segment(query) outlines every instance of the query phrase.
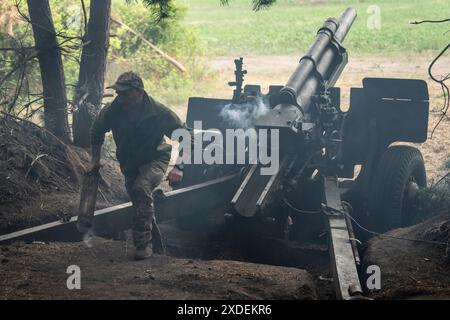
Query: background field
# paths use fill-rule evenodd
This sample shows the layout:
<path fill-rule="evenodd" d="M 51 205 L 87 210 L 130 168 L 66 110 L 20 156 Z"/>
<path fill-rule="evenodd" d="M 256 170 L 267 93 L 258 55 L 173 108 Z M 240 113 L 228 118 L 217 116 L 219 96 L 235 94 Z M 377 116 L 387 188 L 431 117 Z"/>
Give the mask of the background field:
<path fill-rule="evenodd" d="M 221 55 L 240 54 L 290 54 L 302 52 L 307 49 L 317 30 L 326 18 L 332 16 L 337 16 L 348 6 L 352 6 L 358 11 L 358 17 L 346 41 L 347 46 L 355 53 L 373 53 L 420 52 L 426 50 L 436 50 L 442 47 L 449 35 L 444 35 L 443 25 L 430 24 L 410 25 L 410 21 L 428 19 L 442 19 L 450 17 L 450 8 L 448 0 L 383 0 L 379 1 L 313 0 L 279 0 L 268 10 L 262 10 L 258 12 L 252 12 L 251 0 L 230 0 L 229 6 L 221 6 L 218 0 L 180 0 L 179 2 L 189 7 L 186 19 L 187 24 L 198 28 L 201 36 L 206 42 L 210 53 Z M 367 25 L 367 20 L 370 15 L 366 10 L 372 5 L 376 5 L 380 8 L 381 18 L 381 30 L 368 30 Z"/>

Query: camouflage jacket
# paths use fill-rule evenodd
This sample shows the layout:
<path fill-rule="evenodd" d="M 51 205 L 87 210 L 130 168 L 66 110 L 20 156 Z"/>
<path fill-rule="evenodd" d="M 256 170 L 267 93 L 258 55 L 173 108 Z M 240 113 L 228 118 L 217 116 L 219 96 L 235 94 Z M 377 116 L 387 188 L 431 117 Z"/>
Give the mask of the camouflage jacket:
<path fill-rule="evenodd" d="M 146 94 L 144 94 L 144 99 L 141 114 L 136 122 L 129 122 L 126 112 L 116 100 L 102 109 L 95 120 L 91 128 L 91 145 L 99 145 L 103 144 L 105 137 L 105 133 L 112 130 L 113 137 L 116 144 L 116 155 L 120 165 L 121 169 L 124 174 L 135 171 L 142 165 L 157 160 L 169 163 L 171 154 L 171 145 L 164 142 L 164 135 L 170 138 L 174 129 L 185 127 L 177 115 L 172 111 Z"/>

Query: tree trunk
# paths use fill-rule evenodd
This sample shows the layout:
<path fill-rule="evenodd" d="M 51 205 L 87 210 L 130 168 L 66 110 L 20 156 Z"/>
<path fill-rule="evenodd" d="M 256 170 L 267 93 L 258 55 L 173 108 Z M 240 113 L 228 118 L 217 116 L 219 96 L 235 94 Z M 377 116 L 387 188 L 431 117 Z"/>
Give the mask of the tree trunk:
<path fill-rule="evenodd" d="M 51 132 L 61 139 L 66 142 L 70 141 L 69 133 L 67 107 L 67 102 L 64 71 L 59 47 L 57 41 L 50 8 L 48 0 L 27 0 L 29 13 L 34 36 L 36 51 L 37 49 L 44 97 L 44 117 L 45 127 Z"/>
<path fill-rule="evenodd" d="M 107 55 L 109 43 L 111 4 L 110 0 L 90 1 L 90 15 L 87 30 L 84 41 L 87 44 L 83 47 L 79 74 L 79 78 L 75 94 L 75 102 L 78 108 L 74 112 L 73 124 L 74 144 L 81 147 L 89 147 L 90 143 L 90 128 L 94 119 L 100 108 L 103 96 L 104 82 L 104 76 L 106 68 Z"/>

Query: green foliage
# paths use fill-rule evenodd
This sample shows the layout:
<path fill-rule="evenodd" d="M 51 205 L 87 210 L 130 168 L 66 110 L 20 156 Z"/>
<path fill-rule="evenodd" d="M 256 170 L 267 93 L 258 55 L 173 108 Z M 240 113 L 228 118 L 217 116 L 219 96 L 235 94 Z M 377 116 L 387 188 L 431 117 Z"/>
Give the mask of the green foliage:
<path fill-rule="evenodd" d="M 206 70 L 198 63 L 200 57 L 204 55 L 204 50 L 195 29 L 182 23 L 187 11 L 187 7 L 172 5 L 168 16 L 156 24 L 149 8 L 140 3 L 128 4 L 124 2 L 114 2 L 114 12 L 117 17 L 128 26 L 141 34 L 149 41 L 184 65 L 187 69 L 187 73 L 182 73 L 154 51 L 138 36 L 131 33 L 125 28 L 116 24 L 112 24 L 111 32 L 114 36 L 111 40 L 110 63 L 108 69 L 107 81 L 114 82 L 120 73 L 130 70 L 137 72 L 143 77 L 146 90 L 152 95 L 168 104 L 178 104 L 185 101 L 195 90 L 197 81 L 200 81 L 207 76 Z"/>
<path fill-rule="evenodd" d="M 53 20 L 56 31 L 62 33 L 63 36 L 74 37 L 83 35 L 84 21 L 83 12 L 80 3 L 76 1 L 64 0 L 62 1 L 52 0 L 50 2 Z M 81 42 L 78 38 L 65 43 L 69 46 L 66 50 L 62 51 L 62 56 L 65 74 L 66 84 L 69 86 L 68 95 L 69 100 L 72 95 L 72 91 L 78 80 L 79 64 L 79 60 L 81 56 Z M 89 1 L 85 1 L 87 13 L 89 12 Z M 67 40 L 62 37 L 58 39 L 60 44 Z"/>
<path fill-rule="evenodd" d="M 252 0 L 253 5 L 253 9 L 254 11 L 258 11 L 262 9 L 268 8 L 274 4 L 278 0 Z M 221 4 L 224 5 L 228 5 L 230 2 L 230 0 L 220 0 Z"/>
<path fill-rule="evenodd" d="M 173 1 L 171 0 L 142 0 L 142 4 L 143 2 L 147 7 L 151 8 L 152 13 L 154 20 L 156 23 L 160 22 L 165 19 L 171 17 L 174 8 L 173 5 Z M 127 0 L 128 3 L 134 2 L 138 2 L 138 0 Z"/>
<path fill-rule="evenodd" d="M 171 16 L 174 0 L 142 0 L 142 3 L 151 8 L 153 12 L 153 16 L 157 22 L 162 20 Z M 258 11 L 261 9 L 268 8 L 277 1 L 275 0 L 252 0 L 253 10 Z M 231 0 L 219 0 L 219 3 L 223 5 L 228 5 Z M 138 2 L 138 0 L 125 0 L 129 3 L 134 2 Z"/>
<path fill-rule="evenodd" d="M 187 7 L 171 3 L 163 19 L 155 22 L 154 16 L 160 8 L 154 5 L 146 6 L 140 1 L 134 1 L 112 0 L 112 15 L 118 18 L 186 67 L 187 72 L 183 74 L 178 71 L 146 45 L 143 40 L 116 24 L 112 23 L 111 28 L 110 49 L 108 57 L 108 65 L 106 77 L 106 84 L 113 82 L 122 71 L 135 70 L 141 74 L 148 90 L 153 93 L 156 97 L 169 104 L 185 102 L 188 96 L 193 94 L 197 82 L 206 76 L 206 72 L 198 61 L 204 55 L 204 50 L 194 27 L 187 26 L 183 21 L 187 12 Z M 79 63 L 81 52 L 81 41 L 79 37 L 84 33 L 85 19 L 80 1 L 70 0 L 50 0 L 52 16 L 59 43 L 63 47 L 62 54 L 69 102 L 73 96 L 73 89 L 78 81 Z M 23 21 L 17 20 L 14 26 L 14 38 L 4 34 L 0 27 L 0 47 L 7 47 L 34 46 L 33 34 L 30 25 Z M 27 62 L 26 73 L 26 86 L 16 103 L 18 109 L 31 100 L 27 93 L 42 94 L 41 81 L 37 59 Z M 0 80 L 16 66 L 24 61 L 13 51 L 0 51 Z M 6 102 L 0 106 L 3 110 L 15 93 L 15 89 L 20 77 L 19 69 L 2 86 L 0 92 L 0 103 Z M 27 16 L 28 10 L 25 1 L 21 1 L 21 11 Z M 89 15 L 90 0 L 85 0 L 86 14 Z M 35 103 L 32 107 L 39 108 L 42 103 Z M 13 4 L 15 0 L 8 0 Z M 15 16 L 17 14 L 13 6 Z"/>
<path fill-rule="evenodd" d="M 13 19 L 13 34 L 8 34 L 6 29 L 3 29 L 2 20 L 2 16 L 9 13 L 14 17 L 16 10 L 11 3 L 6 3 L 0 3 L 0 47 L 11 49 L 6 51 L 0 51 L 0 110 L 9 112 L 15 104 L 23 105 L 28 103 L 34 98 L 28 96 L 27 92 L 40 92 L 40 76 L 38 67 L 34 60 L 30 59 L 36 52 L 32 49 L 28 49 L 34 45 L 30 30 L 26 24 Z M 13 51 L 24 47 L 29 48 L 18 51 Z M 23 11 L 27 8 L 22 6 Z"/>
<path fill-rule="evenodd" d="M 66 0 L 61 1 L 51 0 L 50 3 L 52 13 L 52 17 L 58 40 L 62 48 L 62 55 L 65 72 L 66 83 L 71 87 L 76 83 L 78 76 L 78 72 L 79 66 L 77 60 L 79 54 L 80 40 L 75 38 L 69 41 L 67 37 L 75 37 L 81 34 L 81 29 L 83 25 L 81 7 L 79 3 L 74 1 Z M 20 111 L 38 96 L 42 94 L 42 88 L 38 62 L 37 59 L 26 61 L 26 57 L 35 53 L 34 50 L 17 51 L 0 52 L 0 78 L 18 66 L 25 66 L 25 73 L 19 96 L 17 100 L 15 109 L 16 113 Z M 16 19 L 13 27 L 14 35 L 13 37 L 0 33 L 0 47 L 10 47 L 18 49 L 22 47 L 30 47 L 34 46 L 34 40 L 31 27 L 27 22 L 22 19 Z M 6 83 L 1 86 L 2 95 L 0 99 L 12 100 L 16 94 L 15 90 L 20 82 L 21 76 L 21 68 L 11 75 Z M 28 112 L 34 109 L 38 109 L 43 106 L 41 100 L 29 105 Z M 26 16 L 29 14 L 25 0 L 20 3 L 20 10 Z M 16 9 L 12 5 L 11 10 L 18 16 Z M 15 4 L 14 0 L 8 0 L 11 4 Z M 40 111 L 36 115 L 42 115 Z"/>

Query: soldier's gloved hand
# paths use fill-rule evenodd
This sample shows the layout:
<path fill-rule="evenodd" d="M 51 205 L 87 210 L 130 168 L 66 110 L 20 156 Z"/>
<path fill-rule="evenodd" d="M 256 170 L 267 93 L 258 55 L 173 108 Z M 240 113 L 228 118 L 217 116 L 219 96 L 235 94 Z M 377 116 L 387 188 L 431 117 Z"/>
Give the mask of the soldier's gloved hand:
<path fill-rule="evenodd" d="M 168 176 L 169 184 L 172 188 L 173 187 L 177 185 L 181 182 L 183 175 L 183 171 L 182 171 L 176 167 L 175 167 L 169 172 Z"/>

